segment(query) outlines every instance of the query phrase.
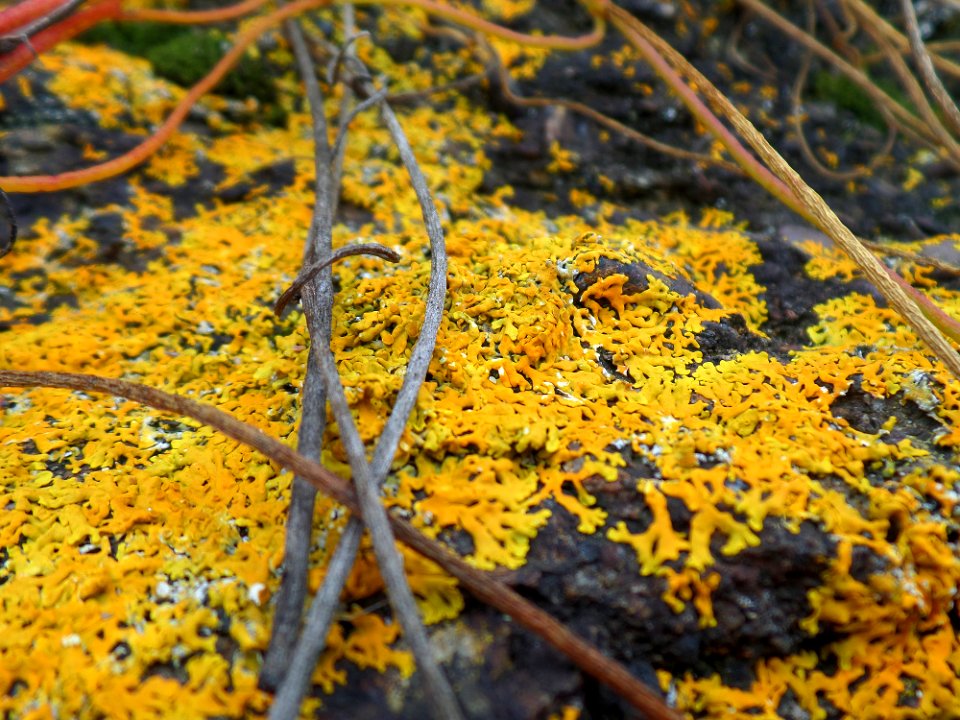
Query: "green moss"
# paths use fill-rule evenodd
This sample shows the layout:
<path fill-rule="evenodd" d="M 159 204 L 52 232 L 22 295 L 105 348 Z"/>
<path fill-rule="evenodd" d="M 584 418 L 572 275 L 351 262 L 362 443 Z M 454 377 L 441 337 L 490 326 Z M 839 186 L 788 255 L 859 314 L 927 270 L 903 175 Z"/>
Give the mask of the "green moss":
<path fill-rule="evenodd" d="M 817 99 L 829 101 L 855 114 L 860 120 L 880 128 L 886 128 L 886 122 L 873 99 L 856 84 L 845 76 L 825 71 L 815 72 L 812 79 L 813 95 Z M 898 103 L 910 109 L 910 104 L 898 87 L 887 81 L 874 79 L 875 83 Z"/>
<path fill-rule="evenodd" d="M 85 34 L 82 38 L 84 42 L 106 44 L 115 49 L 150 60 L 158 76 L 187 87 L 193 85 L 208 73 L 229 47 L 229 39 L 220 31 L 152 23 L 103 23 Z M 272 80 L 275 73 L 265 60 L 245 56 L 220 84 L 217 91 L 226 96 L 242 99 L 252 96 L 264 104 L 276 102 L 277 92 Z"/>
<path fill-rule="evenodd" d="M 89 44 L 104 44 L 125 53 L 145 58 L 150 50 L 175 38 L 192 32 L 190 28 L 183 26 L 149 22 L 127 23 L 103 22 L 93 27 L 81 36 L 80 41 Z"/>

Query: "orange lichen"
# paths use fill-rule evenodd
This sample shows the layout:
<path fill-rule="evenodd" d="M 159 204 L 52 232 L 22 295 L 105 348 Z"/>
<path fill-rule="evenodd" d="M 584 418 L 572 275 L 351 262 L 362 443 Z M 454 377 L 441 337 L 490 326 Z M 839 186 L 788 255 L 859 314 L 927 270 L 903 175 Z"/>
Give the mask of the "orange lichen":
<path fill-rule="evenodd" d="M 960 387 L 924 353 L 903 321 L 865 294 L 849 294 L 818 304 L 809 344 L 782 358 L 758 351 L 709 356 L 701 346 L 703 334 L 735 313 L 758 335 L 768 314 L 751 267 L 763 261 L 755 244 L 724 212 L 614 225 L 604 218 L 547 217 L 508 206 L 508 190 L 483 196 L 484 141 L 517 135 L 515 129 L 455 95 L 441 113 L 423 106 L 402 115 L 444 217 L 450 258 L 447 310 L 430 371 L 384 490 L 389 504 L 434 537 L 459 530 L 478 567 L 519 567 L 553 511 L 570 513 L 580 530 L 631 547 L 641 573 L 662 578 L 665 604 L 678 612 L 691 605 L 704 629 L 717 623 L 711 598 L 722 580 L 717 564 L 763 542 L 765 525 L 814 523 L 837 544 L 820 585 L 809 592 L 808 633 L 830 632 L 818 651 L 759 660 L 751 686 L 734 690 L 717 677 L 658 675 L 682 709 L 708 717 L 774 716 L 788 692 L 811 717 L 825 717 L 822 700 L 851 717 L 947 717 L 958 711 L 960 646 L 950 624 L 960 573 L 954 538 L 960 485 Z M 0 628 L 0 711 L 14 715 L 94 716 L 119 708 L 131 715 L 159 716 L 188 696 L 199 717 L 240 717 L 261 714 L 269 698 L 254 687 L 279 577 L 289 477 L 256 454 L 208 430 L 119 401 L 45 390 L 0 395 L 0 503 Z M 295 111 L 285 128 L 222 128 L 214 139 L 184 134 L 129 182 L 129 195 L 109 207 L 37 222 L 0 269 L 14 302 L 1 308 L 0 366 L 93 372 L 126 377 L 206 400 L 292 443 L 309 339 L 298 312 L 278 321 L 268 308 L 298 268 L 313 201 L 309 118 Z M 416 200 L 383 130 L 365 113 L 348 148 L 343 200 L 370 212 L 367 223 L 334 231 L 338 245 L 368 236 L 403 252 L 396 266 L 359 256 L 338 263 L 333 348 L 364 440 L 377 438 L 398 388 L 421 319 L 429 269 Z M 60 78 L 52 87 L 67 106 L 94 108 L 104 122 L 133 133 L 155 122 L 179 93 L 134 62 L 138 93 L 107 83 L 94 100 L 84 83 L 95 62 L 120 63 L 109 51 L 69 47 L 43 60 Z M 345 664 L 410 673 L 410 658 L 398 643 L 396 626 L 353 605 L 335 626 L 314 680 L 327 693 L 346 680 Z M 175 184 L 198 173 L 198 159 L 223 167 L 225 188 L 263 166 L 293 157 L 294 181 L 224 207 L 209 201 L 178 218 L 172 200 L 143 177 Z M 908 404 L 944 428 L 935 438 L 893 441 L 895 415 L 872 434 L 833 413 L 833 404 L 855 388 L 875 399 Z M 404 562 L 428 623 L 454 619 L 465 603 L 454 581 L 410 552 Z M 602 480 L 620 480 L 649 512 L 641 526 L 610 522 L 589 489 Z M 122 244 L 145 259 L 141 269 L 97 262 L 97 241 L 87 232 L 100 213 L 120 215 Z M 344 522 L 336 507 L 319 501 L 311 587 L 316 587 Z M 365 548 L 347 588 L 348 603 L 366 600 L 383 588 L 371 555 Z M 828 251 L 809 245 L 811 277 L 847 277 L 845 266 Z M 852 576 L 852 559 L 858 548 L 873 553 L 884 570 Z M 325 463 L 347 472 L 336 426 L 329 428 Z M 928 287 L 949 313 L 960 309 L 960 292 Z M 673 523 L 667 503 L 680 503 L 691 515 L 688 527 Z M 381 69 L 402 76 L 382 52 L 362 50 Z M 575 169 L 558 145 L 552 152 L 555 173 Z M 404 75 L 411 86 L 428 86 L 436 77 Z M 460 55 L 435 64 L 442 78 Z M 651 470 L 635 478 L 632 458 Z"/>

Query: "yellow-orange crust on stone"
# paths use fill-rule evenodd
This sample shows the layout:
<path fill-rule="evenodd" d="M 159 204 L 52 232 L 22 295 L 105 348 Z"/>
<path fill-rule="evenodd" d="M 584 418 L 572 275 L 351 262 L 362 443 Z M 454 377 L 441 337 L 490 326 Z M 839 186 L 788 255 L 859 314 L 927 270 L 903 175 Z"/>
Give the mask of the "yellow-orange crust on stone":
<path fill-rule="evenodd" d="M 658 675 L 682 711 L 704 718 L 771 718 L 788 691 L 811 718 L 824 718 L 823 697 L 848 718 L 938 718 L 960 714 L 960 643 L 950 619 L 957 617 L 960 387 L 925 353 L 904 323 L 868 296 L 853 294 L 821 304 L 808 344 L 784 359 L 753 351 L 705 362 L 697 338 L 706 325 L 738 312 L 758 335 L 768 312 L 750 268 L 762 261 L 754 241 L 724 213 L 613 225 L 613 205 L 578 196 L 594 217 L 548 217 L 509 206 L 509 189 L 481 195 L 485 141 L 516 132 L 505 121 L 454 96 L 443 113 L 422 105 L 401 115 L 445 219 L 450 261 L 448 306 L 429 375 L 387 481 L 386 502 L 408 514 L 430 535 L 460 528 L 473 542 L 469 560 L 481 568 L 519 568 L 554 505 L 576 517 L 579 531 L 632 547 L 641 573 L 666 578 L 665 602 L 677 612 L 692 603 L 704 628 L 716 623 L 710 594 L 717 588 L 716 551 L 731 557 L 760 542 L 764 525 L 814 523 L 832 536 L 838 549 L 820 586 L 810 592 L 805 631 L 841 636 L 818 651 L 759 660 L 751 687 L 733 688 L 712 677 Z M 0 711 L 21 717 L 164 717 L 187 700 L 196 717 L 250 717 L 262 714 L 270 698 L 255 688 L 278 585 L 289 477 L 258 455 L 208 430 L 122 401 L 51 390 L 0 393 Z M 309 118 L 294 111 L 286 128 L 238 127 L 204 139 L 184 133 L 132 179 L 126 202 L 38 222 L 0 265 L 0 282 L 14 302 L 0 304 L 0 367 L 91 372 L 138 381 L 205 400 L 293 444 L 308 341 L 299 312 L 277 321 L 269 307 L 297 272 L 313 200 Z M 422 313 L 429 266 L 416 202 L 382 128 L 366 113 L 357 119 L 347 155 L 343 200 L 369 212 L 369 222 L 354 231 L 336 227 L 336 244 L 372 238 L 402 252 L 400 264 L 353 257 L 338 264 L 333 348 L 363 437 L 374 441 L 392 404 Z M 96 110 L 105 128 L 156 123 L 181 91 L 150 76 L 149 67 L 104 49 L 69 46 L 38 61 L 57 76 L 49 87 L 68 105 Z M 412 673 L 412 660 L 397 644 L 397 626 L 354 608 L 336 626 L 314 680 L 328 693 L 345 680 L 347 665 Z M 176 185 L 196 175 L 198 158 L 223 166 L 225 187 L 263 166 L 293 157 L 296 179 L 279 192 L 176 217 L 170 197 L 147 189 L 153 179 Z M 895 418 L 874 434 L 857 430 L 830 409 L 855 383 L 871 396 L 912 403 L 946 429 L 928 442 L 887 442 Z M 635 485 L 654 519 L 643 531 L 608 522 L 584 481 L 620 478 L 627 450 L 656 469 Z M 456 583 L 410 554 L 405 562 L 428 623 L 454 619 L 464 606 Z M 107 213 L 120 215 L 124 247 L 147 258 L 141 271 L 99 262 L 90 224 Z M 310 582 L 315 590 L 344 521 L 337 508 L 320 500 Z M 645 289 L 632 288 L 624 273 L 607 273 L 582 290 L 574 281 L 603 260 L 651 267 Z M 363 554 L 348 586 L 348 603 L 359 603 L 382 589 L 370 552 Z M 809 243 L 811 280 L 852 273 L 839 259 Z M 855 580 L 850 561 L 856 546 L 865 546 L 886 562 L 886 571 Z M 335 427 L 328 432 L 327 465 L 348 472 Z M 688 530 L 672 526 L 667 500 L 681 501 L 692 517 Z M 679 278 L 718 301 L 719 309 L 671 288 Z M 930 288 L 948 312 L 960 313 L 960 293 Z M 90 68 L 127 78 L 90 90 Z M 572 159 L 559 147 L 551 151 L 556 172 L 572 170 Z M 233 640 L 228 652 L 216 647 L 217 632 Z"/>

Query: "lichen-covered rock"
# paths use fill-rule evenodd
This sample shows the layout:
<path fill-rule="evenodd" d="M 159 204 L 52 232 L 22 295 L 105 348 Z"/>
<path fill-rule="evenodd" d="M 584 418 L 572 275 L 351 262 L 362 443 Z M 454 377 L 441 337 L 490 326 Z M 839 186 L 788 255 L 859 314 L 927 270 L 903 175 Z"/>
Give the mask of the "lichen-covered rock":
<path fill-rule="evenodd" d="M 514 127 L 458 95 L 410 110 L 402 118 L 445 216 L 450 263 L 447 310 L 430 372 L 387 482 L 386 503 L 484 569 L 494 570 L 644 677 L 692 717 L 935 718 L 960 714 L 957 584 L 960 387 L 839 255 L 815 242 L 791 244 L 751 234 L 719 210 L 647 221 L 631 219 L 631 208 L 575 192 L 583 213 L 549 216 L 510 205 L 510 188 L 481 193 L 491 142 L 517 136 Z M 197 717 L 256 717 L 270 701 L 255 685 L 279 578 L 289 474 L 206 428 L 121 401 L 50 390 L 0 394 L 0 709 L 18 717 L 162 716 L 187 705 Z M 313 202 L 310 122 L 288 87 L 288 126 L 235 125 L 211 112 L 98 204 L 76 192 L 34 201 L 24 239 L 0 264 L 0 367 L 90 372 L 132 379 L 204 400 L 293 443 L 309 339 L 298 311 L 277 320 L 269 307 L 297 271 Z M 402 252 L 400 264 L 353 257 L 338 264 L 333 346 L 361 433 L 368 442 L 380 435 L 422 315 L 429 263 L 415 199 L 373 115 L 360 115 L 347 152 L 344 198 L 350 223 L 336 227 L 336 243 L 373 238 Z M 541 645 L 469 600 L 434 565 L 407 554 L 411 583 L 470 715 L 477 717 L 614 716 L 624 709 Z M 346 607 L 315 677 L 317 707 L 357 717 L 419 717 L 423 702 L 410 659 L 385 608 L 373 556 L 365 551 L 349 582 Z M 68 47 L 39 60 L 30 91 L 97 114 L 104 129 L 85 137 L 116 148 L 168 111 L 180 89 L 153 78 L 148 67 L 105 49 Z M 342 512 L 320 500 L 310 583 L 315 589 L 343 524 Z M 435 52 L 432 73 L 378 63 L 406 82 L 423 87 L 470 66 L 459 54 Z M 903 268 L 950 312 L 960 311 L 960 291 L 907 264 Z M 335 426 L 328 432 L 327 466 L 348 472 Z M 41 161 L 50 164 L 99 156 L 92 145 Z M 573 172 L 572 159 L 553 151 L 552 173 Z M 89 93 L 90 66 L 114 80 Z"/>

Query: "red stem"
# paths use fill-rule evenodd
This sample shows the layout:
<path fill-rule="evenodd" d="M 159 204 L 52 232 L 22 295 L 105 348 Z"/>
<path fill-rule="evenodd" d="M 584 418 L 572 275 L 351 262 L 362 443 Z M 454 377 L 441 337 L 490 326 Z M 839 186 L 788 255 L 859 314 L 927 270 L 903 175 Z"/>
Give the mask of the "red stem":
<path fill-rule="evenodd" d="M 0 11 L 0 35 L 8 35 L 15 34 L 17 29 L 34 21 L 54 11 L 62 4 L 62 0 L 25 0 L 25 1 Z"/>
<path fill-rule="evenodd" d="M 59 43 L 70 39 L 102 21 L 119 18 L 121 11 L 121 0 L 103 0 L 38 33 L 29 39 L 29 43 L 23 42 L 13 50 L 0 58 L 0 83 L 5 81 L 27 66 L 41 53 L 55 46 Z"/>

